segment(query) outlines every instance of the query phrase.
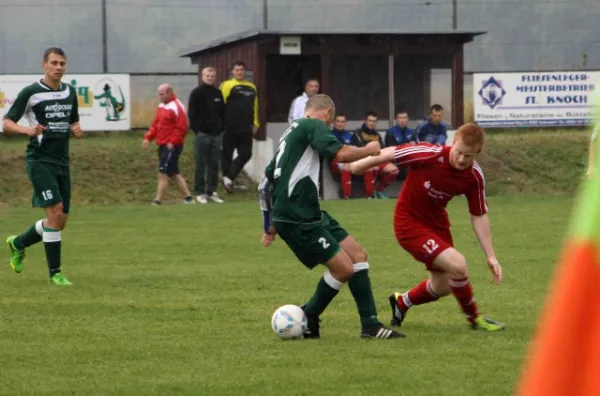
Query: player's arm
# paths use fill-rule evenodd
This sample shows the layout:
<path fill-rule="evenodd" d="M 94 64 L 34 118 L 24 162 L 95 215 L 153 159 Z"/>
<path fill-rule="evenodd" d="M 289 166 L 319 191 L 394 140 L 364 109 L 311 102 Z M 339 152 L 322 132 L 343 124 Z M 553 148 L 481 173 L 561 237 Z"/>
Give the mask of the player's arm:
<path fill-rule="evenodd" d="M 78 109 L 78 98 L 76 94 L 74 94 L 74 98 L 71 112 L 70 119 L 71 131 L 75 137 L 79 138 L 83 137 L 83 132 L 79 122 L 80 120 Z"/>
<path fill-rule="evenodd" d="M 17 124 L 25 112 L 30 96 L 27 90 L 23 89 L 18 95 L 13 104 L 3 118 L 2 123 L 2 130 L 7 135 L 13 134 L 14 135 L 23 134 L 21 135 L 35 136 L 40 134 L 48 128 L 38 124 L 31 127 L 25 127 Z"/>
<path fill-rule="evenodd" d="M 474 164 L 473 170 L 475 179 L 473 187 L 466 195 L 469 207 L 472 227 L 486 257 L 487 263 L 493 276 L 493 280 L 496 284 L 500 284 L 502 277 L 502 270 L 495 253 L 493 246 L 489 219 L 487 214 L 488 208 L 485 193 L 485 181 L 483 173 L 477 164 Z"/>
<path fill-rule="evenodd" d="M 332 133 L 325 123 L 319 123 L 308 135 L 309 142 L 312 148 L 316 150 L 321 155 L 329 160 L 332 159 L 339 163 L 348 163 L 372 155 L 378 155 L 381 149 L 379 142 L 371 142 L 363 147 L 358 147 L 342 144 Z"/>
<path fill-rule="evenodd" d="M 253 126 L 256 128 L 260 128 L 259 113 L 259 106 L 258 91 L 256 87 L 257 86 L 251 85 L 255 92 L 255 95 L 253 105 L 254 122 Z"/>
<path fill-rule="evenodd" d="M 273 187 L 273 178 L 274 160 L 272 160 L 265 170 L 265 175 L 258 187 L 259 197 L 259 202 L 263 218 L 263 235 L 262 240 L 263 246 L 267 247 L 270 246 L 274 239 L 276 233 L 271 221 Z"/>
<path fill-rule="evenodd" d="M 229 82 L 232 80 L 227 80 L 222 83 L 220 88 L 221 90 L 224 102 L 225 103 L 227 103 L 228 98 L 231 92 L 232 86 L 233 85 Z"/>
<path fill-rule="evenodd" d="M 156 137 L 158 129 L 159 119 L 159 111 L 157 110 L 154 118 L 151 124 L 149 129 L 144 136 L 143 142 L 142 143 L 142 147 L 144 148 L 148 148 L 149 146 L 150 141 L 151 141 Z"/>
<path fill-rule="evenodd" d="M 425 144 L 414 145 L 408 144 L 403 144 L 398 146 L 384 148 L 378 156 L 368 157 L 352 163 L 348 167 L 351 173 L 359 175 L 365 171 L 386 162 L 392 162 L 401 167 L 411 165 L 416 163 L 430 160 L 438 157 L 442 152 L 442 147 Z"/>

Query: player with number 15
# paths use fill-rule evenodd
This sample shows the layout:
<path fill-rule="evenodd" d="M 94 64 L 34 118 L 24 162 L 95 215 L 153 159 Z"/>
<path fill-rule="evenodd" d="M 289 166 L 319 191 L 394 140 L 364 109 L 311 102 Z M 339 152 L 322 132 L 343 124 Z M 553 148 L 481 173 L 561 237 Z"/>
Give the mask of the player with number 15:
<path fill-rule="evenodd" d="M 44 52 L 42 64 L 45 73 L 42 79 L 24 88 L 19 94 L 3 120 L 3 131 L 7 134 L 26 135 L 30 137 L 26 152 L 26 165 L 27 173 L 33 188 L 33 206 L 44 208 L 46 216 L 37 222 L 22 234 L 8 237 L 7 242 L 11 252 L 10 265 L 17 274 L 22 271 L 26 248 L 43 240 L 49 272 L 49 283 L 64 286 L 72 285 L 61 271 L 61 231 L 66 225 L 70 208 L 71 186 L 69 162 L 69 139 L 71 134 L 78 138 L 83 136 L 79 121 L 77 94 L 72 86 L 61 81 L 66 69 L 66 55 L 62 49 L 53 47 Z M 22 117 L 30 126 L 22 126 L 17 124 Z"/>

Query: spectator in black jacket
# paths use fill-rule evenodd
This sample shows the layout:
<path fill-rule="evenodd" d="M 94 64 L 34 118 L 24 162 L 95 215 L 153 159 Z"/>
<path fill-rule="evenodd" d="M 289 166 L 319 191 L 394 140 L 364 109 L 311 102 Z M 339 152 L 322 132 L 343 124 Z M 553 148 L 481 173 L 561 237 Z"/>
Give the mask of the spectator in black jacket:
<path fill-rule="evenodd" d="M 376 129 L 377 119 L 377 114 L 371 110 L 365 114 L 365 121 L 361 127 L 355 132 L 352 139 L 352 143 L 354 146 L 363 147 L 369 142 L 374 141 L 378 141 L 383 149 L 385 146 L 381 136 Z M 399 171 L 397 166 L 390 162 L 386 162 L 372 169 L 376 173 L 377 177 L 380 181 L 373 194 L 373 198 L 382 199 L 386 199 L 388 198 L 384 191 L 392 182 L 396 180 Z"/>
<path fill-rule="evenodd" d="M 216 191 L 221 155 L 222 139 L 224 128 L 225 105 L 222 93 L 217 87 L 213 86 L 216 78 L 216 70 L 211 67 L 207 67 L 202 70 L 201 77 L 202 82 L 190 94 L 188 109 L 190 127 L 195 134 L 195 184 L 194 191 L 198 202 L 205 205 L 209 199 L 217 203 L 224 203 Z"/>

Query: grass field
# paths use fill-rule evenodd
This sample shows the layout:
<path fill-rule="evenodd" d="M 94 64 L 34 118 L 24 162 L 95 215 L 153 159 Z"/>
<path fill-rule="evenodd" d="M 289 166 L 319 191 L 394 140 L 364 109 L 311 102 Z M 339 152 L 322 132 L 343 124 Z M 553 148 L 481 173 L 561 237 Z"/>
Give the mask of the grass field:
<path fill-rule="evenodd" d="M 303 303 L 312 293 L 323 270 L 306 271 L 280 240 L 271 249 L 260 248 L 261 221 L 256 202 L 239 202 L 220 205 L 169 205 L 155 208 L 148 205 L 74 207 L 67 230 L 63 234 L 63 267 L 75 287 L 61 288 L 47 286 L 43 246 L 29 248 L 25 271 L 19 275 L 12 273 L 7 263 L 0 266 L 1 291 L 0 296 L 0 395 L 397 395 L 418 396 L 511 395 L 561 246 L 572 204 L 571 197 L 491 197 L 490 204 L 495 246 L 506 276 L 503 286 L 492 286 L 485 261 L 470 228 L 464 199 L 456 199 L 449 208 L 457 247 L 467 255 L 477 299 L 484 313 L 507 324 L 507 330 L 493 335 L 470 331 L 453 298 L 412 310 L 403 328 L 407 339 L 388 341 L 360 341 L 358 318 L 349 292 L 345 287 L 323 316 L 321 340 L 284 342 L 270 330 L 270 316 L 278 305 Z M 393 201 L 357 200 L 322 204 L 369 250 L 372 280 L 381 318 L 388 322 L 387 294 L 409 288 L 426 276 L 426 272 L 398 247 L 392 232 Z M 41 216 L 40 212 L 25 208 L 0 209 L 1 235 L 22 231 Z"/>

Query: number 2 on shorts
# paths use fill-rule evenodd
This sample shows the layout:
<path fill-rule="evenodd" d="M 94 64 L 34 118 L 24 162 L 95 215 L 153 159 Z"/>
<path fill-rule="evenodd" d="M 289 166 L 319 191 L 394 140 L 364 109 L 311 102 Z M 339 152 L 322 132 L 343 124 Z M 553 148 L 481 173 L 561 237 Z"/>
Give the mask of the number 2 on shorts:
<path fill-rule="evenodd" d="M 424 250 L 429 254 L 431 254 L 440 247 L 439 246 L 433 239 L 429 239 L 423 246 Z"/>
<path fill-rule="evenodd" d="M 51 200 L 53 198 L 52 191 L 50 190 L 45 190 L 47 191 L 42 191 L 42 195 L 45 201 Z"/>
<path fill-rule="evenodd" d="M 320 238 L 319 238 L 318 242 L 322 245 L 323 249 L 326 249 L 330 247 L 330 243 L 326 242 L 328 241 L 323 237 L 322 237 Z"/>

